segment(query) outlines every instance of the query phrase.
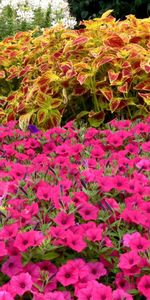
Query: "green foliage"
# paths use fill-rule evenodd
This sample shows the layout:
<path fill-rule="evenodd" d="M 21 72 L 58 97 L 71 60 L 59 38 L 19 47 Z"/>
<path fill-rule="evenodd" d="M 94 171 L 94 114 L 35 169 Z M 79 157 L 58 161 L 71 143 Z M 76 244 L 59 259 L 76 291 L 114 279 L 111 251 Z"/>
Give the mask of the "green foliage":
<path fill-rule="evenodd" d="M 140 18 L 145 18 L 149 16 L 150 11 L 149 0 L 133 0 L 135 1 L 127 0 L 102 0 L 104 1 L 98 0 L 68 0 L 69 10 L 70 8 L 70 14 L 76 18 L 77 22 L 93 18 L 98 17 L 103 14 L 103 13 L 109 9 L 113 9 L 114 11 L 113 15 L 118 19 L 124 19 L 126 15 L 133 14 L 137 17 Z"/>
<path fill-rule="evenodd" d="M 0 40 L 4 39 L 5 37 L 13 35 L 18 32 L 21 31 L 25 32 L 23 31 L 33 30 L 37 25 L 41 28 L 43 28 L 50 27 L 52 23 L 51 14 L 52 13 L 50 3 L 47 9 L 48 10 L 44 10 L 40 7 L 37 7 L 39 8 L 33 10 L 33 19 L 29 20 L 19 19 L 17 17 L 17 9 L 15 9 L 10 5 L 5 6 L 2 10 L 0 14 Z M 30 9 L 29 8 L 25 6 L 26 7 L 20 8 L 24 11 L 28 11 Z"/>

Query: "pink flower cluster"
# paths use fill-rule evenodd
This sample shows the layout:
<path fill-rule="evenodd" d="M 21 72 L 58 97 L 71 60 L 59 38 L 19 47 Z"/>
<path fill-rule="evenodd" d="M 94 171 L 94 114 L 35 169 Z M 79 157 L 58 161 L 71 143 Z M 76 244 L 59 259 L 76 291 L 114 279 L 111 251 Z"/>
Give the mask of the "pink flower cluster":
<path fill-rule="evenodd" d="M 42 132 L 22 132 L 17 126 L 16 122 L 10 122 L 4 126 L 0 125 L 0 251 L 1 281 L 0 292 L 0 300 L 24 299 L 43 300 L 69 300 L 73 299 L 86 300 L 120 300 L 145 299 L 150 300 L 150 203 L 149 199 L 150 191 L 150 117 L 142 122 L 120 121 L 114 120 L 102 129 L 84 128 L 78 129 L 72 121 L 62 128 L 58 127 Z"/>

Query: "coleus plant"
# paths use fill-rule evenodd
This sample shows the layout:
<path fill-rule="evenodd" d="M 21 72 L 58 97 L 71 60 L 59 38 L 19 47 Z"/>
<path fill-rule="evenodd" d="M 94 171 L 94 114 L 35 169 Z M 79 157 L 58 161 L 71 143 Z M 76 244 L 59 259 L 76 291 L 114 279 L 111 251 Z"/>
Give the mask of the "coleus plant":
<path fill-rule="evenodd" d="M 99 126 L 108 115 L 114 114 L 119 117 L 123 115 L 124 117 L 132 119 L 141 116 L 145 116 L 149 114 L 150 110 L 150 86 L 149 82 L 150 76 L 149 52 L 150 48 L 150 35 L 147 29 L 150 23 L 150 19 L 137 19 L 132 15 L 127 16 L 127 19 L 123 21 L 117 21 L 110 15 L 111 10 L 103 14 L 101 18 L 83 22 L 86 27 L 85 29 L 76 30 L 66 29 L 61 25 L 45 29 L 42 35 L 36 36 L 36 30 L 22 33 L 17 33 L 15 36 L 4 39 L 0 44 L 0 101 L 1 105 L 0 114 L 1 121 L 4 123 L 8 120 L 19 120 L 20 128 L 25 129 L 30 122 L 36 125 L 40 128 L 49 128 L 59 125 L 61 121 L 65 122 L 69 119 L 78 118 L 87 118 L 91 126 Z"/>

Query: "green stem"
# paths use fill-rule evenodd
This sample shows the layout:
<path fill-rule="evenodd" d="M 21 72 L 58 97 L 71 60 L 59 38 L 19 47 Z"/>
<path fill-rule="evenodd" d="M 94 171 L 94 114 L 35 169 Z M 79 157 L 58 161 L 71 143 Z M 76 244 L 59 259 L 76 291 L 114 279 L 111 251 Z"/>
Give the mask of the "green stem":
<path fill-rule="evenodd" d="M 91 77 L 91 87 L 93 96 L 94 104 L 94 110 L 97 112 L 99 112 L 99 104 L 96 96 L 95 87 L 95 77 L 92 79 Z"/>

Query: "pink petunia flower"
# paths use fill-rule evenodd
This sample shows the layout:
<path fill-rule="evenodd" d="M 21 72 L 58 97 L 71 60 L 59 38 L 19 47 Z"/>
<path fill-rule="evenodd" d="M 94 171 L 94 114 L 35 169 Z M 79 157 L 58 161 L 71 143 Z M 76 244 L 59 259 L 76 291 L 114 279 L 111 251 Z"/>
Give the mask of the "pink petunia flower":
<path fill-rule="evenodd" d="M 21 261 L 21 257 L 19 256 L 10 256 L 7 260 L 7 261 L 3 263 L 2 268 L 1 267 L 2 272 L 10 277 L 11 277 L 19 273 L 23 270 L 23 266 Z"/>
<path fill-rule="evenodd" d="M 113 291 L 112 295 L 112 297 L 113 295 L 112 300 L 123 300 L 121 299 L 128 300 L 133 300 L 133 297 L 124 291 L 125 290 L 119 289 L 117 289 Z"/>
<path fill-rule="evenodd" d="M 14 300 L 14 299 L 9 292 L 5 291 L 0 291 L 0 300 Z"/>
<path fill-rule="evenodd" d="M 67 246 L 79 253 L 80 252 L 82 252 L 87 246 L 86 242 L 84 242 L 83 237 L 78 234 L 76 234 L 72 233 L 70 230 L 66 232 L 68 233 L 67 236 Z"/>
<path fill-rule="evenodd" d="M 142 295 L 144 295 L 146 297 L 150 297 L 150 275 L 145 275 L 141 277 L 137 285 L 138 289 Z"/>
<path fill-rule="evenodd" d="M 138 255 L 137 251 L 133 250 L 135 251 L 131 251 L 120 255 L 120 258 L 118 266 L 123 270 L 130 270 L 131 268 L 139 265 L 141 261 L 141 257 Z"/>
<path fill-rule="evenodd" d="M 33 283 L 32 280 L 31 275 L 30 277 L 29 273 L 19 273 L 21 274 L 12 277 L 10 281 L 10 284 L 13 289 L 16 293 L 16 294 L 21 295 L 23 295 L 25 292 L 30 291 L 31 291 Z"/>
<path fill-rule="evenodd" d="M 8 254 L 8 250 L 7 250 L 4 242 L 2 241 L 0 241 L 0 257 L 6 256 Z"/>
<path fill-rule="evenodd" d="M 90 220 L 96 220 L 98 216 L 98 208 L 97 208 L 93 205 L 89 203 L 84 203 L 84 205 L 82 205 L 82 206 L 78 211 L 78 213 L 82 216 L 83 220 L 87 221 Z"/>
<path fill-rule="evenodd" d="M 102 299 L 108 300 L 112 299 L 112 291 L 111 287 L 105 285 L 100 283 L 94 290 L 93 288 L 93 295 L 92 300 L 104 300 Z"/>
<path fill-rule="evenodd" d="M 34 246 L 34 239 L 33 232 L 27 231 L 29 232 L 19 232 L 17 235 L 14 243 L 14 247 L 15 247 L 19 250 L 23 252 L 25 252 L 29 247 Z"/>
<path fill-rule="evenodd" d="M 78 278 L 79 274 L 78 273 L 78 269 L 70 264 L 66 264 L 66 265 L 61 266 L 58 271 L 56 275 L 56 279 L 64 286 L 67 286 L 76 284 L 78 282 Z"/>
<path fill-rule="evenodd" d="M 92 279 L 98 279 L 102 276 L 106 275 L 107 273 L 106 269 L 105 269 L 103 264 L 100 262 L 89 262 L 88 264 L 87 262 L 88 269 L 89 267 L 90 277 Z"/>
<path fill-rule="evenodd" d="M 75 225 L 74 214 L 68 214 L 62 211 L 61 213 L 60 211 L 54 219 L 54 222 L 60 226 L 62 226 L 62 228 L 66 229 L 74 225 Z"/>
<path fill-rule="evenodd" d="M 150 247 L 150 242 L 149 240 L 145 238 L 140 235 L 138 236 L 137 236 L 133 238 L 131 238 L 129 242 L 129 245 L 132 251 L 133 250 L 140 252 L 145 252 L 146 249 L 147 251 Z"/>
<path fill-rule="evenodd" d="M 135 289 L 135 285 L 132 281 L 132 284 L 131 281 L 128 281 L 124 274 L 122 273 L 124 272 L 120 272 L 116 274 L 115 283 L 115 284 L 117 288 L 117 289 L 121 290 L 120 289 L 125 291 L 126 292 L 131 291 L 129 290 Z"/>

